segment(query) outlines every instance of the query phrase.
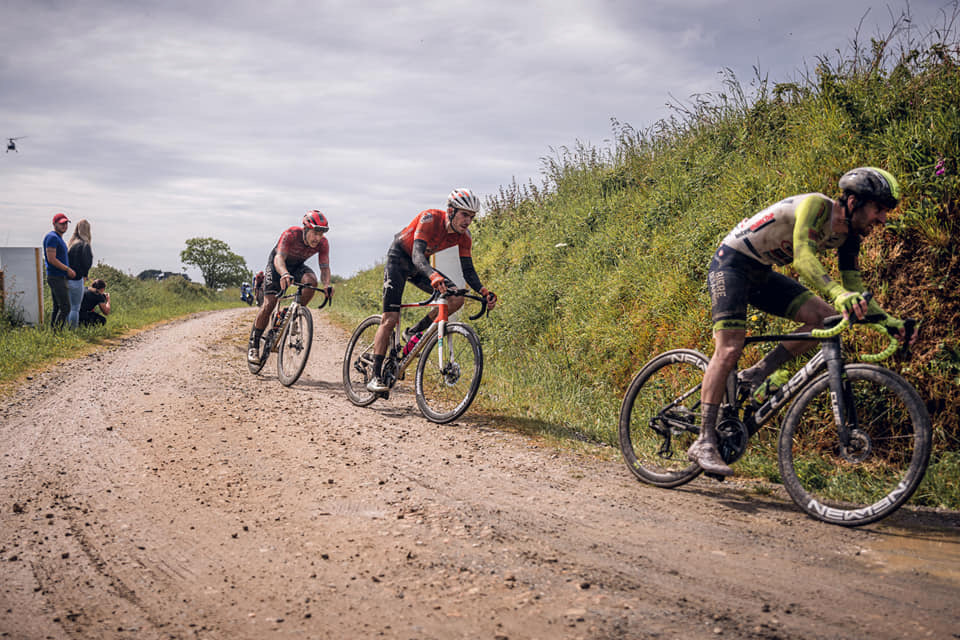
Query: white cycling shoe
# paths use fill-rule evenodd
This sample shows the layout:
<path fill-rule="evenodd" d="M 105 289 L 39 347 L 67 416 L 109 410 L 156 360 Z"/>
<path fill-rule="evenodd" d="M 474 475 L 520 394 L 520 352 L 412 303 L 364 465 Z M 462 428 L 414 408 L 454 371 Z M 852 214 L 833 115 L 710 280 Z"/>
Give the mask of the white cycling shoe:
<path fill-rule="evenodd" d="M 388 391 L 389 389 L 388 385 L 385 384 L 380 377 L 374 377 L 367 383 L 366 387 L 370 392 L 377 393 L 382 393 Z"/>

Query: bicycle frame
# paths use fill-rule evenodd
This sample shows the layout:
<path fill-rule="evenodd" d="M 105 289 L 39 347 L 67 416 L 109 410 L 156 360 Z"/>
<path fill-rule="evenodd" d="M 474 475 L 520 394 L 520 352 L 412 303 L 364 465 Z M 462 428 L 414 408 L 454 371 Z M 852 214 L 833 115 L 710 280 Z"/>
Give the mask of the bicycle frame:
<path fill-rule="evenodd" d="M 274 353 L 279 350 L 280 342 L 279 338 L 283 333 L 284 328 L 297 309 L 302 306 L 301 299 L 303 289 L 308 288 L 324 294 L 324 301 L 318 305 L 318 309 L 323 308 L 331 299 L 324 289 L 312 286 L 305 283 L 298 283 L 296 282 L 291 285 L 296 287 L 296 292 L 289 294 L 282 292 L 277 297 L 276 307 L 274 311 L 274 324 L 271 330 L 275 339 L 270 346 L 270 352 Z M 289 305 L 281 308 L 281 300 L 293 299 Z M 280 317 L 279 325 L 275 322 L 277 317 Z"/>
<path fill-rule="evenodd" d="M 736 368 L 732 370 L 727 380 L 727 409 L 738 415 L 743 408 L 743 425 L 747 428 L 748 437 L 752 437 L 761 427 L 768 422 L 825 369 L 829 375 L 831 406 L 840 443 L 845 447 L 849 446 L 851 433 L 858 428 L 856 413 L 849 382 L 843 370 L 845 362 L 842 351 L 841 331 L 851 323 L 836 316 L 826 320 L 828 328 L 804 333 L 751 336 L 745 338 L 745 345 L 759 343 L 803 340 L 821 342 L 821 349 L 783 385 L 775 391 L 757 407 L 741 398 Z M 898 344 L 895 338 L 891 338 L 891 343 L 885 351 L 873 356 L 865 356 L 863 360 L 878 360 L 887 357 Z M 871 325 L 882 330 L 886 330 L 878 325 Z M 863 323 L 870 325 L 870 320 Z"/>
<path fill-rule="evenodd" d="M 400 321 L 394 329 L 394 339 L 395 351 L 390 356 L 395 359 L 396 365 L 395 375 L 397 380 L 403 379 L 406 370 L 419 355 L 422 348 L 435 333 L 439 332 L 437 353 L 439 366 L 442 368 L 446 355 L 446 349 L 444 343 L 444 330 L 449 319 L 449 310 L 447 297 L 472 297 L 464 290 L 458 290 L 446 294 L 434 293 L 428 300 L 414 303 L 404 303 L 400 304 L 400 310 L 413 308 L 434 307 L 438 309 L 437 319 L 424 331 L 417 344 L 405 356 L 400 352 L 402 339 Z M 471 321 L 483 315 L 482 311 L 475 316 L 470 316 Z"/>

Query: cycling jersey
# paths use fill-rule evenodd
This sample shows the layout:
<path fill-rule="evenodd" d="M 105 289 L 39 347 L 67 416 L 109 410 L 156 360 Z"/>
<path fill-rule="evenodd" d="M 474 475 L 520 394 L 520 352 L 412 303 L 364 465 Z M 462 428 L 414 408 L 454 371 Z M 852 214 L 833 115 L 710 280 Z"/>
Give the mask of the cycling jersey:
<path fill-rule="evenodd" d="M 468 230 L 461 234 L 447 231 L 447 212 L 437 209 L 429 209 L 421 212 L 396 236 L 396 240 L 408 255 L 413 255 L 413 244 L 415 240 L 422 240 L 426 243 L 425 256 L 429 256 L 450 247 L 459 246 L 459 257 L 471 257 L 472 238 Z"/>
<path fill-rule="evenodd" d="M 801 277 L 821 293 L 832 299 L 832 281 L 816 255 L 827 249 L 837 248 L 840 271 L 856 271 L 861 239 L 859 235 L 833 231 L 831 217 L 834 201 L 822 194 L 812 193 L 787 198 L 741 221 L 723 240 L 723 244 L 766 265 L 786 265 L 792 263 Z"/>
<path fill-rule="evenodd" d="M 396 236 L 388 251 L 384 272 L 383 299 L 383 309 L 384 313 L 399 311 L 404 288 L 407 281 L 428 293 L 433 291 L 429 276 L 435 271 L 426 259 L 432 254 L 454 246 L 458 247 L 462 272 L 466 282 L 478 292 L 483 287 L 473 265 L 471 255 L 472 239 L 468 231 L 461 233 L 447 231 L 448 212 L 437 209 L 429 209 L 421 212 Z"/>
<path fill-rule="evenodd" d="M 271 253 L 269 261 L 271 265 L 277 252 L 285 255 L 285 261 L 290 271 L 302 264 L 313 255 L 317 254 L 320 268 L 329 267 L 329 244 L 327 238 L 323 237 L 317 247 L 310 247 L 304 240 L 304 231 L 302 226 L 293 226 L 283 232 Z"/>
<path fill-rule="evenodd" d="M 833 200 L 820 193 L 810 193 L 787 198 L 741 221 L 723 240 L 709 268 L 708 285 L 711 296 L 714 329 L 743 329 L 746 325 L 746 308 L 748 303 L 766 312 L 793 319 L 800 308 L 813 294 L 799 283 L 772 270 L 773 265 L 793 265 L 803 280 L 829 300 L 833 300 L 838 290 L 863 290 L 858 271 L 858 258 L 861 242 L 860 234 L 835 231 L 832 226 Z M 843 285 L 833 281 L 817 257 L 817 253 L 836 248 Z"/>
<path fill-rule="evenodd" d="M 267 264 L 264 270 L 264 277 L 263 286 L 265 294 L 274 295 L 280 294 L 280 280 L 282 275 L 275 269 L 274 260 L 278 252 L 283 254 L 288 271 L 296 281 L 301 281 L 306 274 L 316 275 L 304 262 L 316 253 L 321 269 L 329 267 L 329 244 L 327 238 L 323 237 L 316 247 L 311 247 L 304 242 L 304 231 L 302 226 L 293 226 L 284 231 L 269 255 Z"/>

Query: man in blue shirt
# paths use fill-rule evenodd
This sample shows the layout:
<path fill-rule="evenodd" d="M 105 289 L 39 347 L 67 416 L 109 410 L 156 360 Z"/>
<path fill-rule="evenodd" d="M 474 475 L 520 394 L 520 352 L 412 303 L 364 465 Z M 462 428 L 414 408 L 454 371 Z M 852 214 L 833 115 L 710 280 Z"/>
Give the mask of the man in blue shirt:
<path fill-rule="evenodd" d="M 70 305 L 67 280 L 75 277 L 75 272 L 70 267 L 68 261 L 68 248 L 62 237 L 66 231 L 70 221 L 64 213 L 57 213 L 53 218 L 53 230 L 44 237 L 43 244 L 46 263 L 47 281 L 50 287 L 53 304 L 51 319 L 51 325 L 54 329 L 64 326 L 70 309 Z"/>

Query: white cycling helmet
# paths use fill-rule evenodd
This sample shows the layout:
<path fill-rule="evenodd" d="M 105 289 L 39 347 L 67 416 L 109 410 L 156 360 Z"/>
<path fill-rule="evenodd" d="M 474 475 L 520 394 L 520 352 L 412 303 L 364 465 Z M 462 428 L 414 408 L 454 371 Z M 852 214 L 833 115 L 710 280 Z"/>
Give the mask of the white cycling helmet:
<path fill-rule="evenodd" d="M 447 206 L 476 213 L 480 211 L 480 203 L 478 198 L 468 189 L 454 189 L 448 197 Z"/>

